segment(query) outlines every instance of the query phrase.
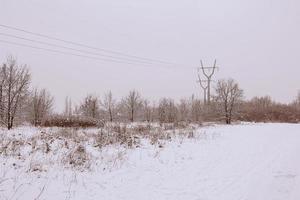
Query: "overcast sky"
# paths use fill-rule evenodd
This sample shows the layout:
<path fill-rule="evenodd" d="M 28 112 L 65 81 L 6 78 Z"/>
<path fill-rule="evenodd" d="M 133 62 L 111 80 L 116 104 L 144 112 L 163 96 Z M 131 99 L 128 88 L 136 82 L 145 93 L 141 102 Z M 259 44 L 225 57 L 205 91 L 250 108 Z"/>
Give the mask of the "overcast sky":
<path fill-rule="evenodd" d="M 271 95 L 276 101 L 289 102 L 294 98 L 300 86 L 300 1 L 294 0 L 117 0 L 0 0 L 0 24 L 16 27 L 39 33 L 96 47 L 125 53 L 137 56 L 177 63 L 177 67 L 167 67 L 161 64 L 145 66 L 139 64 L 131 65 L 93 60 L 85 58 L 59 54 L 6 44 L 0 42 L 0 59 L 1 63 L 5 61 L 7 55 L 11 54 L 17 57 L 19 63 L 29 65 L 32 73 L 32 85 L 42 88 L 46 87 L 56 98 L 56 110 L 62 110 L 64 106 L 64 100 L 66 96 L 71 97 L 74 102 L 78 102 L 89 93 L 101 95 L 108 90 L 112 90 L 113 94 L 119 98 L 127 94 L 130 89 L 138 89 L 144 97 L 156 100 L 164 96 L 178 99 L 194 94 L 201 98 L 200 89 L 196 82 L 196 70 L 202 58 L 206 66 L 211 66 L 216 57 L 220 69 L 217 73 L 215 79 L 232 77 L 238 81 L 245 92 L 246 99 L 258 95 Z M 67 46 L 67 44 L 57 42 L 0 27 L 0 32 Z M 36 44 L 0 35 L 0 40 L 11 41 L 35 46 L 46 47 L 46 45 Z M 48 47 L 55 50 L 60 48 Z"/>

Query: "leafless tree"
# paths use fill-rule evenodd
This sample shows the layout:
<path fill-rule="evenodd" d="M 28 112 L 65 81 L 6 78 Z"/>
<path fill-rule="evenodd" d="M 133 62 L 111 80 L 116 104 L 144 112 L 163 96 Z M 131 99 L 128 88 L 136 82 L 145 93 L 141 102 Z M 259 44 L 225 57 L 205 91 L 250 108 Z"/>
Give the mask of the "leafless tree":
<path fill-rule="evenodd" d="M 30 102 L 30 115 L 32 123 L 36 126 L 40 125 L 43 119 L 48 115 L 49 115 L 53 106 L 54 99 L 46 89 L 42 89 L 42 90 L 35 89 L 31 97 Z"/>
<path fill-rule="evenodd" d="M 299 91 L 297 96 L 294 102 L 295 106 L 299 109 L 300 109 L 300 91 Z"/>
<path fill-rule="evenodd" d="M 188 100 L 186 99 L 181 99 L 179 104 L 178 106 L 179 116 L 179 120 L 181 121 L 185 121 L 186 123 L 189 119 L 190 108 L 190 104 Z"/>
<path fill-rule="evenodd" d="M 144 100 L 143 103 L 143 109 L 144 121 L 145 119 L 148 123 L 149 122 L 153 121 L 153 113 L 154 111 L 150 104 L 148 100 Z"/>
<path fill-rule="evenodd" d="M 80 109 L 78 105 L 75 105 L 73 110 L 72 113 L 74 116 L 80 116 L 81 112 L 80 114 Z"/>
<path fill-rule="evenodd" d="M 6 68 L 5 67 L 5 63 L 2 67 L 1 65 L 0 72 L 0 121 L 3 122 L 5 121 L 4 116 L 5 109 L 4 108 L 4 102 L 5 104 L 4 99 L 5 101 L 4 93 L 5 95 L 4 90 L 4 84 L 6 79 L 5 74 L 5 72 L 4 74 Z"/>
<path fill-rule="evenodd" d="M 97 118 L 99 114 L 99 101 L 97 97 L 92 95 L 88 95 L 84 100 L 79 109 L 83 116 L 94 118 Z"/>
<path fill-rule="evenodd" d="M 168 99 L 166 98 L 164 98 L 160 100 L 158 106 L 158 119 L 160 123 L 164 123 L 167 122 L 167 113 Z"/>
<path fill-rule="evenodd" d="M 122 104 L 125 108 L 128 114 L 129 118 L 130 121 L 133 122 L 135 117 L 135 116 L 140 108 L 142 103 L 141 96 L 139 92 L 135 90 L 131 90 L 133 91 L 130 91 L 127 97 L 126 97 L 122 100 Z"/>
<path fill-rule="evenodd" d="M 160 123 L 173 123 L 177 121 L 177 118 L 178 110 L 175 104 L 174 100 L 166 98 L 164 98 L 160 100 L 158 107 L 158 118 Z"/>
<path fill-rule="evenodd" d="M 296 123 L 300 122 L 300 106 L 299 102 L 300 102 L 296 97 L 296 100 L 290 104 L 280 103 L 273 100 L 269 96 L 265 96 L 263 97 L 255 97 L 253 98 L 249 101 L 243 101 L 240 107 L 239 112 L 239 117 L 243 120 L 247 121 L 264 122 L 289 122 Z"/>
<path fill-rule="evenodd" d="M 109 118 L 109 121 L 112 122 L 113 122 L 116 110 L 116 100 L 114 99 L 111 91 L 107 92 L 104 96 L 104 99 L 102 103 L 101 101 L 101 105 L 104 109 Z"/>
<path fill-rule="evenodd" d="M 191 113 L 190 113 L 192 121 L 195 122 L 200 122 L 201 120 L 201 112 L 202 104 L 200 100 L 194 98 L 196 97 L 192 96 L 190 102 L 191 100 Z"/>
<path fill-rule="evenodd" d="M 253 109 L 257 110 L 255 111 L 265 110 L 271 107 L 273 103 L 271 97 L 269 96 L 266 96 L 262 97 L 255 97 L 251 99 L 250 103 Z"/>
<path fill-rule="evenodd" d="M 9 130 L 13 127 L 15 119 L 24 101 L 28 94 L 28 90 L 31 78 L 29 71 L 27 67 L 22 65 L 18 65 L 15 59 L 11 56 L 9 56 L 6 63 L 2 65 L 1 72 L 1 82 L 0 80 L 1 86 L 1 106 L 3 117 L 2 123 L 6 125 Z"/>
<path fill-rule="evenodd" d="M 227 124 L 231 124 L 232 119 L 233 111 L 235 108 L 236 104 L 243 96 L 243 90 L 240 89 L 238 84 L 232 79 L 228 79 L 230 80 L 219 80 L 217 84 L 216 91 L 217 96 L 217 100 L 220 102 L 224 109 L 225 119 Z"/>
<path fill-rule="evenodd" d="M 73 114 L 73 109 L 72 102 L 71 98 L 67 97 L 65 99 L 65 106 L 64 115 L 67 117 L 71 117 Z"/>

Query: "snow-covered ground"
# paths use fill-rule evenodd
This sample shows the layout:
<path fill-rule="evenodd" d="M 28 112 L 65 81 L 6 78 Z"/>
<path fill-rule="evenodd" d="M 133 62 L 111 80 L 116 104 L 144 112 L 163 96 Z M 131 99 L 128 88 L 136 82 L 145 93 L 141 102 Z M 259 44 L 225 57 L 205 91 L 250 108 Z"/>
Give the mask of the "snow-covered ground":
<path fill-rule="evenodd" d="M 143 199 L 156 200 L 270 200 L 300 200 L 300 124 L 243 124 L 230 126 L 221 125 L 202 128 L 198 130 L 195 138 L 177 138 L 165 144 L 161 149 L 146 142 L 139 148 L 129 149 L 113 146 L 103 149 L 99 154 L 103 162 L 95 166 L 91 170 L 81 171 L 63 168 L 58 165 L 53 165 L 42 172 L 28 172 L 25 167 L 16 167 L 11 165 L 11 159 L 0 155 L 0 199 L 18 199 L 22 200 L 41 199 L 53 199 L 58 200 L 62 199 L 91 200 L 97 199 L 114 200 L 139 200 Z M 26 127 L 20 130 L 27 132 Z"/>

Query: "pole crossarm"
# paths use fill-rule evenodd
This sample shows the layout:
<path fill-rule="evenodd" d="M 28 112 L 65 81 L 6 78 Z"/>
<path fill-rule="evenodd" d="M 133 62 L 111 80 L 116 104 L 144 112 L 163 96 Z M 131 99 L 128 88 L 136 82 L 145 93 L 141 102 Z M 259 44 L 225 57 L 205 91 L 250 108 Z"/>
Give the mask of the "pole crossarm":
<path fill-rule="evenodd" d="M 213 67 L 204 67 L 202 60 L 200 60 L 201 68 L 204 75 L 208 78 L 210 78 L 214 75 L 216 67 L 217 67 L 216 64 L 217 63 L 216 59 L 215 59 Z M 213 69 L 211 73 L 210 74 L 206 74 L 208 73 L 204 70 L 207 69 Z"/>
<path fill-rule="evenodd" d="M 203 67 L 204 69 L 213 69 L 214 68 L 219 69 L 219 67 L 217 66 L 215 67 Z M 201 67 L 201 68 L 202 68 L 202 67 Z"/>
<path fill-rule="evenodd" d="M 203 80 L 202 78 L 201 82 L 208 82 L 208 80 Z M 209 80 L 212 82 L 217 82 L 214 80 Z M 199 80 L 196 81 L 199 82 Z"/>

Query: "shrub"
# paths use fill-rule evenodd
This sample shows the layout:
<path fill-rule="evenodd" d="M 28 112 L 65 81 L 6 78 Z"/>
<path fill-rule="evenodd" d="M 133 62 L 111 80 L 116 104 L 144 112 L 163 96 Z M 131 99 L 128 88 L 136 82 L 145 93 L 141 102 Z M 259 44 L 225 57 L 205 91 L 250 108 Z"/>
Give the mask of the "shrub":
<path fill-rule="evenodd" d="M 265 102 L 261 103 L 257 101 L 259 101 L 255 99 L 256 101 L 245 102 L 242 107 L 239 120 L 249 121 L 260 122 L 281 122 L 296 123 L 300 121 L 300 113 L 294 108 L 290 105 L 283 104 L 272 102 L 271 101 L 266 104 Z M 263 97 L 258 100 L 262 101 Z"/>
<path fill-rule="evenodd" d="M 67 155 L 64 161 L 65 163 L 70 165 L 71 166 L 75 168 L 82 169 L 89 169 L 91 164 L 90 159 L 91 159 L 91 155 L 87 153 L 86 149 L 83 145 L 79 145 L 72 151 Z"/>
<path fill-rule="evenodd" d="M 81 127 L 85 128 L 90 127 L 102 127 L 104 126 L 104 122 L 93 118 L 85 117 L 73 116 L 69 117 L 61 115 L 56 115 L 47 118 L 42 122 L 42 126 L 47 127 Z"/>

